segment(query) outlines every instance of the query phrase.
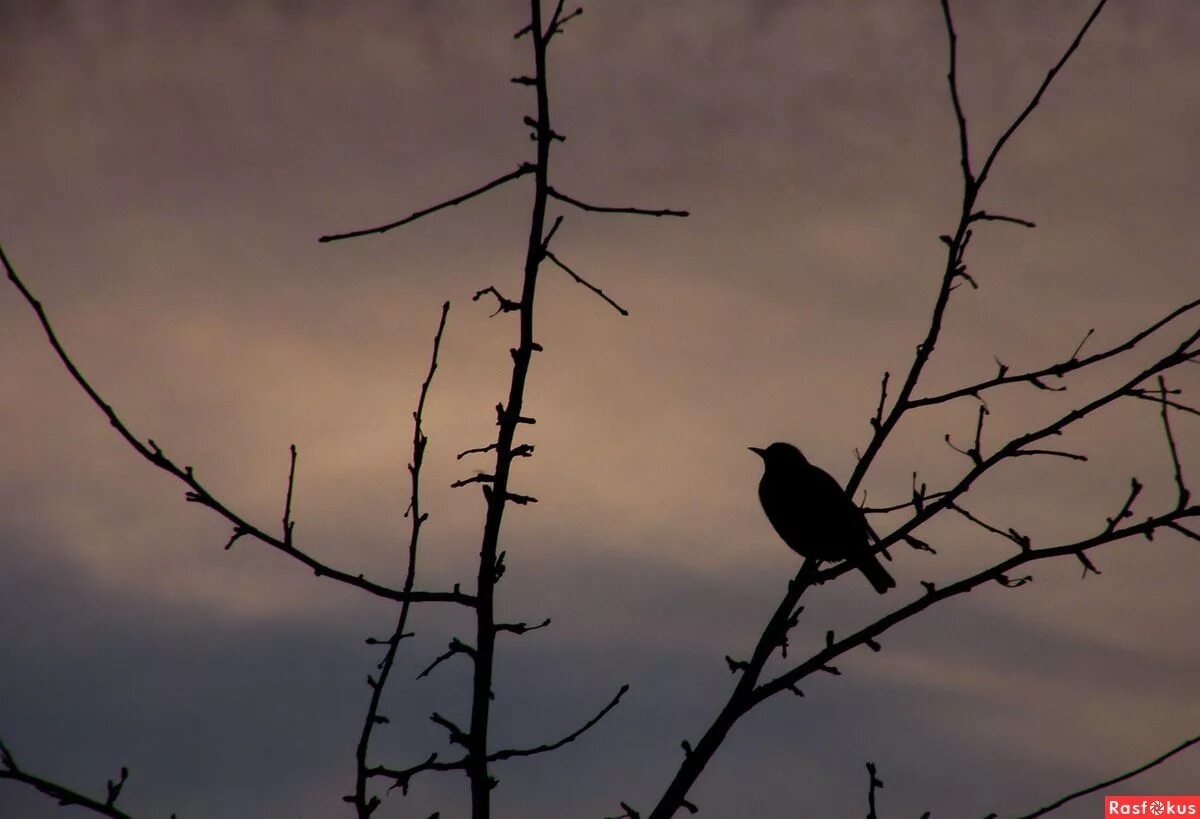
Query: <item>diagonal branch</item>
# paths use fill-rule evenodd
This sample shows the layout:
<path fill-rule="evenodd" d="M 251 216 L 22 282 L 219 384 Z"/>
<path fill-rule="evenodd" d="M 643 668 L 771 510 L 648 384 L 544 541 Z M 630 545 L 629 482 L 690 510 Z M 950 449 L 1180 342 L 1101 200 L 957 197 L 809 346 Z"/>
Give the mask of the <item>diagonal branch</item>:
<path fill-rule="evenodd" d="M 102 802 L 51 781 L 30 773 L 20 768 L 7 745 L 0 741 L 0 780 L 8 780 L 28 785 L 45 795 L 57 800 L 61 806 L 77 806 L 112 819 L 131 819 L 130 815 L 117 808 L 115 803 L 128 777 L 128 768 L 122 768 L 119 780 L 107 780 L 107 799 Z"/>
<path fill-rule="evenodd" d="M 524 749 L 510 749 L 498 751 L 489 755 L 489 761 L 498 761 L 512 758 L 532 756 L 553 751 L 573 742 L 593 727 L 618 705 L 623 696 L 629 691 L 629 684 L 623 684 L 615 696 L 597 714 L 576 730 L 554 742 Z"/>
<path fill-rule="evenodd" d="M 975 205 L 992 165 L 1010 138 L 1039 104 L 1044 93 L 1059 71 L 1072 56 L 1107 0 L 1102 0 L 1087 19 L 1062 57 L 1048 73 L 1040 87 L 1022 112 L 993 146 L 979 174 L 975 177 L 971 169 L 967 123 L 959 95 L 957 79 L 957 39 L 948 0 L 940 0 L 950 46 L 948 79 L 959 134 L 960 160 L 964 183 L 960 215 L 954 234 L 942 237 L 947 245 L 946 263 L 925 338 L 917 346 L 913 361 L 888 416 L 875 426 L 875 431 L 847 484 L 847 492 L 853 497 L 871 465 L 900 419 L 911 407 L 911 398 L 919 380 L 939 340 L 949 300 L 958 279 L 967 277 L 964 254 L 971 237 L 971 223 L 977 219 Z"/>
<path fill-rule="evenodd" d="M 1200 505 L 1170 511 L 1122 528 L 1108 529 L 1081 541 L 1038 549 L 1026 549 L 975 574 L 941 588 L 926 583 L 926 593 L 919 599 L 898 609 L 843 639 L 829 642 L 825 648 L 786 672 L 756 687 L 746 706 L 747 710 L 774 695 L 793 688 L 800 681 L 816 671 L 824 670 L 830 663 L 850 650 L 875 640 L 894 625 L 909 619 L 943 600 L 966 593 L 987 582 L 998 581 L 1003 583 L 1014 569 L 1036 561 L 1080 554 L 1103 545 L 1139 535 L 1151 537 L 1156 530 L 1185 519 L 1200 517 Z"/>
<path fill-rule="evenodd" d="M 586 287 L 601 298 L 615 309 L 623 316 L 628 316 L 629 312 L 612 299 L 601 289 L 592 284 L 583 278 L 571 268 L 561 261 L 557 256 L 547 249 L 544 252 L 545 256 L 557 266 L 572 277 L 578 283 Z"/>
<path fill-rule="evenodd" d="M 1078 798 L 1107 788 L 1112 785 L 1125 781 L 1159 765 L 1175 755 L 1195 745 L 1200 743 L 1200 736 L 1195 736 L 1149 762 L 1125 773 L 1068 795 L 1031 813 L 1023 815 L 1020 819 L 1036 819 L 1049 813 Z"/>
<path fill-rule="evenodd" d="M 499 177 L 469 192 L 416 212 L 399 220 L 384 225 L 337 234 L 323 235 L 317 241 L 325 243 L 375 234 L 381 234 L 393 229 L 410 223 L 443 209 L 461 204 L 499 186 L 533 172 L 535 167 L 527 163 L 523 163 L 513 171 Z"/>
<path fill-rule="evenodd" d="M 145 443 L 136 437 L 76 366 L 59 340 L 43 307 L 19 277 L 0 245 L 0 259 L 10 280 L 33 309 L 54 351 L 71 376 L 97 407 L 102 411 L 119 435 L 143 458 L 156 467 L 170 474 L 185 484 L 189 490 L 185 496 L 188 501 L 210 508 L 232 525 L 235 533 L 228 544 L 244 536 L 249 536 L 287 555 L 309 567 L 318 577 L 327 577 L 386 599 L 417 602 L 450 602 L 468 606 L 474 606 L 474 597 L 456 590 L 448 592 L 402 591 L 369 581 L 360 574 L 356 575 L 331 567 L 297 548 L 291 541 L 289 528 L 282 539 L 271 535 L 250 523 L 209 492 L 198 480 L 190 466 L 180 467 L 165 454 L 151 438 Z"/>
<path fill-rule="evenodd" d="M 996 142 L 984 163 L 977 180 L 977 185 L 982 186 L 999 154 L 1005 145 L 1039 104 L 1044 94 L 1054 79 L 1078 48 L 1086 34 L 1108 1 L 1100 0 L 1082 26 L 1069 46 L 1058 61 L 1047 73 L 1040 86 L 1027 105 Z"/>

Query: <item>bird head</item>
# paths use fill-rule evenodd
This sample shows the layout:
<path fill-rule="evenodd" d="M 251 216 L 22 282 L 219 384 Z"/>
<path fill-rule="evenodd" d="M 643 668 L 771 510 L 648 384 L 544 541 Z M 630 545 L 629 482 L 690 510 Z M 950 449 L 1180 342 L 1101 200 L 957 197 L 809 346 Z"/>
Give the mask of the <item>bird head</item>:
<path fill-rule="evenodd" d="M 754 452 L 762 458 L 767 468 L 779 467 L 786 468 L 789 464 L 804 465 L 808 463 L 800 450 L 793 445 L 785 442 L 776 442 L 765 448 L 749 447 L 750 451 Z"/>

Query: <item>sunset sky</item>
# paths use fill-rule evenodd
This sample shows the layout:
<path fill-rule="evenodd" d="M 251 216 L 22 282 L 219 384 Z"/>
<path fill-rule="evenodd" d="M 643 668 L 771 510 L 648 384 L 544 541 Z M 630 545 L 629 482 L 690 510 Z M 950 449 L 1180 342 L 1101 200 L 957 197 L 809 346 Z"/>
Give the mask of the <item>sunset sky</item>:
<path fill-rule="evenodd" d="M 571 732 L 629 682 L 626 700 L 595 729 L 558 753 L 496 766 L 495 819 L 617 816 L 621 800 L 647 812 L 734 684 L 723 657 L 745 657 L 799 564 L 765 520 L 755 494 L 762 463 L 745 447 L 789 440 L 843 483 L 869 437 L 883 371 L 899 379 L 925 331 L 961 199 L 957 135 L 946 86 L 947 45 L 938 0 L 704 2 L 593 0 L 551 48 L 554 186 L 589 203 L 689 209 L 688 220 L 589 214 L 565 208 L 553 252 L 630 311 L 626 318 L 550 265 L 540 275 L 535 356 L 522 434 L 537 454 L 517 464 L 513 488 L 540 501 L 506 513 L 502 619 L 554 625 L 500 642 L 492 737 L 498 746 L 537 745 Z M 449 488 L 493 462 L 456 453 L 493 440 L 496 403 L 506 395 L 517 322 L 470 296 L 488 286 L 518 296 L 532 190 L 529 178 L 385 235 L 319 245 L 318 236 L 385 223 L 474 188 L 532 158 L 532 94 L 508 78 L 531 71 L 523 1 L 0 2 L 0 242 L 79 366 L 140 439 L 153 439 L 241 515 L 275 532 L 282 514 L 290 443 L 300 450 L 293 507 L 298 545 L 333 566 L 398 586 L 403 582 L 412 415 L 443 300 L 453 303 L 426 413 L 425 528 L 417 586 L 472 588 L 484 509 L 478 487 Z M 223 552 L 230 528 L 122 442 L 57 361 L 26 302 L 4 281 L 0 314 L 0 735 L 27 769 L 98 796 L 123 764 L 132 772 L 120 805 L 138 817 L 348 817 L 354 749 L 379 651 L 362 641 L 391 633 L 395 607 L 325 579 L 248 538 Z M 1148 760 L 1200 731 L 1200 543 L 1166 532 L 1092 552 L 1101 575 L 1084 578 L 1075 559 L 1035 563 L 1026 587 L 984 586 L 892 629 L 879 653 L 857 650 L 794 697 L 769 702 L 740 723 L 690 795 L 705 817 L 865 816 L 868 759 L 880 769 L 880 817 L 1019 815 Z M 982 224 L 967 257 L 979 290 L 959 289 L 920 395 L 988 378 L 999 360 L 1021 370 L 1064 360 L 1092 327 L 1085 351 L 1114 346 L 1200 293 L 1200 6 L 1191 0 L 1113 0 L 997 165 L 980 204 L 1039 225 Z M 1129 398 L 1054 442 L 1091 460 L 1020 458 L 979 482 L 964 503 L 1043 547 L 1093 535 L 1121 505 L 1134 474 L 1147 486 L 1135 516 L 1167 510 L 1176 493 L 1157 407 Z M 1090 13 L 1092 0 L 958 0 L 961 93 L 978 153 L 1004 130 Z M 811 591 L 790 655 L 801 657 L 922 595 L 921 580 L 949 583 L 1002 559 L 1015 547 L 956 518 L 917 531 L 939 551 L 891 550 L 898 588 L 882 598 L 856 573 Z M 415 610 L 373 754 L 397 769 L 452 750 L 429 712 L 469 719 L 468 661 L 460 657 L 415 680 L 452 637 L 473 638 L 467 613 L 436 605 Z M 905 420 L 864 483 L 869 506 L 907 501 L 914 470 L 935 489 L 970 466 L 943 441 L 970 442 L 977 404 L 967 399 Z M 1023 384 L 988 396 L 990 446 L 1112 388 L 1197 327 L 1194 315 L 1151 345 L 1047 394 Z M 385 800 L 378 817 L 464 816 L 465 776 L 427 774 Z M 1119 793 L 1184 794 L 1200 791 L 1200 748 L 1120 787 Z M 25 787 L 0 781 L 0 817 L 74 816 Z M 1174 415 L 1184 473 L 1200 494 L 1200 418 Z M 1200 369 L 1191 365 L 1169 379 L 1197 404 Z M 1100 817 L 1097 795 L 1055 815 Z"/>

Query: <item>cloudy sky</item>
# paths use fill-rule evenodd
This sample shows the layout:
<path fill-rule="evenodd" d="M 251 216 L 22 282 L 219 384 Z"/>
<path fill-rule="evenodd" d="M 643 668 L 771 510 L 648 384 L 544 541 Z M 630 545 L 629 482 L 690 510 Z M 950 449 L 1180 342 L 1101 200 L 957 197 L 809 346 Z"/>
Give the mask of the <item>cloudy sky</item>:
<path fill-rule="evenodd" d="M 733 685 L 723 655 L 745 656 L 797 566 L 756 505 L 760 464 L 745 447 L 789 439 L 842 481 L 868 438 L 882 372 L 903 370 L 924 331 L 961 191 L 937 0 L 590 3 L 553 48 L 554 185 L 588 202 L 690 209 L 687 221 L 566 213 L 554 252 L 630 310 L 627 318 L 549 267 L 539 288 L 537 356 L 527 399 L 537 457 L 520 464 L 514 487 L 541 501 L 506 518 L 502 616 L 554 626 L 501 644 L 493 736 L 503 745 L 541 744 L 571 730 L 629 682 L 624 704 L 584 739 L 555 754 L 498 768 L 497 818 L 615 816 L 620 799 L 647 810 Z M 506 393 L 514 321 L 469 298 L 486 285 L 517 293 L 531 190 L 525 180 L 386 236 L 320 245 L 318 235 L 382 223 L 475 187 L 530 158 L 528 91 L 507 81 L 530 65 L 522 2 L 0 2 L 0 240 L 83 370 L 141 438 L 153 438 L 245 517 L 271 528 L 281 515 L 290 443 L 300 450 L 294 511 L 300 545 L 334 566 L 400 583 L 411 415 L 442 301 L 453 303 L 427 415 L 426 530 L 418 583 L 434 589 L 472 581 L 483 509 L 478 490 L 448 487 L 488 463 L 453 458 L 494 435 L 493 405 Z M 139 817 L 343 816 L 375 652 L 362 639 L 387 634 L 395 611 L 245 540 L 226 553 L 227 528 L 124 445 L 61 369 L 19 293 L 5 284 L 0 316 L 0 734 L 27 768 L 96 794 L 123 763 L 133 770 L 122 804 Z M 882 817 L 1016 815 L 1144 761 L 1200 731 L 1200 549 L 1168 534 L 1096 552 L 1101 575 L 1081 581 L 1078 562 L 1039 563 L 1025 588 L 984 587 L 893 629 L 880 653 L 856 652 L 798 698 L 770 702 L 740 723 L 691 796 L 707 817 L 863 816 L 867 759 L 880 766 Z M 1064 359 L 1091 327 L 1090 350 L 1117 343 L 1197 294 L 1200 109 L 1200 7 L 1189 0 L 1115 0 L 997 166 L 983 206 L 1036 221 L 1038 230 L 985 224 L 969 256 L 979 289 L 958 292 L 923 393 L 991 376 L 995 355 L 1015 369 Z M 1172 503 L 1171 465 L 1154 406 L 1131 400 L 1086 423 L 1061 442 L 1092 461 L 1021 459 L 972 489 L 971 507 L 1050 545 L 1100 531 L 1136 474 L 1147 486 L 1143 515 Z M 1088 0 L 958 2 L 964 103 L 979 147 L 1004 130 L 1091 9 Z M 375 749 L 379 760 L 400 768 L 448 748 L 429 712 L 467 720 L 465 662 L 413 680 L 453 635 L 470 636 L 464 615 L 436 607 L 417 611 Z M 898 590 L 878 598 L 856 574 L 814 591 L 793 648 L 815 647 L 919 596 L 921 580 L 949 581 L 1002 558 L 1010 545 L 953 523 L 922 529 L 939 554 L 894 551 Z M 872 503 L 904 501 L 914 469 L 935 488 L 960 475 L 966 462 L 941 440 L 971 436 L 976 405 L 966 401 L 905 421 L 864 484 Z M 1022 388 L 990 399 L 992 441 L 1078 404 L 1167 348 L 1170 339 L 1052 395 Z M 384 804 L 380 816 L 463 815 L 465 778 L 433 774 Z M 1200 776 L 1195 750 L 1124 787 L 1126 793 L 1195 793 Z M 0 782 L 0 816 L 60 816 L 53 802 Z M 1175 419 L 1186 471 L 1200 484 L 1196 418 Z M 1099 816 L 1098 796 L 1059 815 Z M 1196 367 L 1174 379 L 1196 395 Z"/>

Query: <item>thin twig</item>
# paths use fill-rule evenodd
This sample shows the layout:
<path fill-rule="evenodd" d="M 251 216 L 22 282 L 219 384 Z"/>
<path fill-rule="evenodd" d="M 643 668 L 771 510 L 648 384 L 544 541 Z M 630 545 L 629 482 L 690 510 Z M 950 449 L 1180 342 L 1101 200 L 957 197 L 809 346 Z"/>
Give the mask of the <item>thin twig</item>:
<path fill-rule="evenodd" d="M 371 228 L 361 229 L 339 234 L 322 235 L 318 242 L 325 243 L 375 234 L 380 234 L 413 222 L 421 218 L 446 208 L 459 205 L 488 191 L 533 172 L 534 167 L 523 162 L 518 168 L 491 181 L 469 192 L 416 212 L 399 220 Z"/>
<path fill-rule="evenodd" d="M 1200 736 L 1195 736 L 1147 763 L 1132 770 L 1115 777 L 1068 795 L 1051 804 L 1023 816 L 1019 819 L 1036 819 L 1058 809 L 1072 800 L 1107 788 L 1115 784 L 1125 781 L 1161 764 L 1173 756 L 1195 745 L 1200 742 Z"/>
<path fill-rule="evenodd" d="M 633 207 L 617 207 L 593 205 L 579 200 L 558 191 L 552 187 L 548 187 L 546 192 L 550 196 L 585 211 L 604 213 L 616 213 L 662 217 L 668 216 L 673 217 L 686 217 L 690 215 L 688 211 L 669 209 L 648 209 Z"/>
<path fill-rule="evenodd" d="M 554 254 L 548 250 L 544 250 L 545 256 L 557 266 L 571 276 L 578 283 L 586 287 L 601 298 L 616 310 L 623 316 L 628 316 L 629 312 L 617 303 L 611 298 L 601 289 L 587 281 L 571 268 L 564 263 Z"/>

